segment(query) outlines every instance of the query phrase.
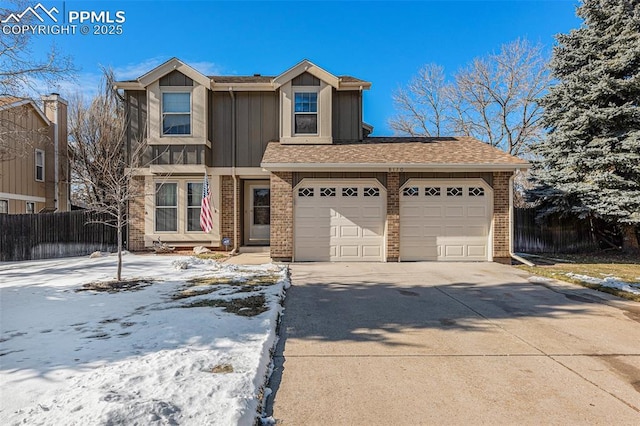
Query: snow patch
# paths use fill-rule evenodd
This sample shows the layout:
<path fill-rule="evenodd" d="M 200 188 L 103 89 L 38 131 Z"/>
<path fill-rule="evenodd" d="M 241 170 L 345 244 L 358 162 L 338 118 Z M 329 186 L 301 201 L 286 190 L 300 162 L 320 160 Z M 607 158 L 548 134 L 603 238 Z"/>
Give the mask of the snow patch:
<path fill-rule="evenodd" d="M 270 353 L 276 343 L 275 326 L 282 309 L 281 301 L 289 281 L 286 267 L 271 264 L 255 266 L 230 265 L 189 257 L 129 254 L 123 261 L 124 278 L 145 280 L 152 283 L 136 291 L 103 292 L 77 291 L 83 284 L 111 280 L 115 274 L 117 260 L 113 257 L 60 259 L 45 261 L 4 263 L 0 267 L 0 391 L 3 396 L 0 408 L 0 424 L 106 424 L 228 424 L 253 425 L 261 405 L 260 395 L 270 368 Z M 253 317 L 239 316 L 211 306 L 184 308 L 187 303 L 204 299 L 231 300 L 258 295 L 263 295 L 267 310 Z M 232 283 L 193 287 L 190 279 L 211 277 L 232 279 Z M 182 290 L 203 288 L 209 293 L 174 299 Z M 215 365 L 232 365 L 232 371 L 222 375 L 212 372 Z M 243 282 L 252 286 L 251 291 L 236 291 Z M 254 284 L 263 277 L 271 277 L 269 282 Z M 177 263 L 188 268 L 175 269 Z"/>
<path fill-rule="evenodd" d="M 630 293 L 640 295 L 640 283 L 632 283 L 624 282 L 619 278 L 611 276 L 608 276 L 603 279 L 593 277 L 585 275 L 570 273 L 565 273 L 568 277 L 592 284 L 601 285 L 605 287 L 613 288 Z"/>

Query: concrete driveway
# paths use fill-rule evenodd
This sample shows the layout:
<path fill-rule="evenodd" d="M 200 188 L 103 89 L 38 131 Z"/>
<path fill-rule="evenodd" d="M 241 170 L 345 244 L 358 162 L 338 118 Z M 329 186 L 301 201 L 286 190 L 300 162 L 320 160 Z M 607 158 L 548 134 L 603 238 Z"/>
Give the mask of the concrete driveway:
<path fill-rule="evenodd" d="M 372 264 L 313 263 L 291 265 L 293 284 L 287 295 L 274 373 L 270 386 L 273 390 L 268 410 L 280 425 L 565 424 L 640 425 L 640 304 L 618 300 L 612 296 L 571 285 L 529 282 L 527 273 L 508 266 L 490 263 L 402 263 Z"/>

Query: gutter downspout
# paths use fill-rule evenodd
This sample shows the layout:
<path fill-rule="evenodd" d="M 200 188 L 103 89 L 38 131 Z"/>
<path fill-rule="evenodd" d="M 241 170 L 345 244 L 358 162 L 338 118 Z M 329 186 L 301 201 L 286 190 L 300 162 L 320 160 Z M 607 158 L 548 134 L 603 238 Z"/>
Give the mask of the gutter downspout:
<path fill-rule="evenodd" d="M 229 87 L 229 93 L 232 101 L 231 110 L 232 118 L 231 116 L 232 126 L 231 134 L 232 142 L 232 168 L 233 190 L 233 248 L 230 255 L 236 255 L 238 251 L 238 238 L 239 234 L 238 229 L 238 181 L 236 173 L 236 114 L 235 95 L 232 87 Z"/>
<path fill-rule="evenodd" d="M 535 266 L 533 263 L 517 255 L 513 251 L 513 246 L 514 224 L 513 216 L 514 206 L 513 208 L 514 200 L 514 195 L 513 191 L 515 174 L 512 174 L 509 180 L 509 251 L 510 257 L 526 265 L 531 267 Z"/>

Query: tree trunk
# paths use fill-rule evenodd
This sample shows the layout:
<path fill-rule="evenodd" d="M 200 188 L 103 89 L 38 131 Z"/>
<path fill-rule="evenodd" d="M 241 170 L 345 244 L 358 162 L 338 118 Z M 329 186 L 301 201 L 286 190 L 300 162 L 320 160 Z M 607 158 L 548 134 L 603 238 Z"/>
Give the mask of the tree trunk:
<path fill-rule="evenodd" d="M 122 267 L 122 229 L 121 222 L 122 221 L 118 220 L 117 233 L 117 251 L 118 255 L 117 276 L 117 281 L 119 282 L 121 281 Z"/>
<path fill-rule="evenodd" d="M 623 251 L 636 254 L 640 253 L 640 243 L 638 239 L 637 226 L 633 225 L 621 225 L 622 229 L 623 243 Z"/>

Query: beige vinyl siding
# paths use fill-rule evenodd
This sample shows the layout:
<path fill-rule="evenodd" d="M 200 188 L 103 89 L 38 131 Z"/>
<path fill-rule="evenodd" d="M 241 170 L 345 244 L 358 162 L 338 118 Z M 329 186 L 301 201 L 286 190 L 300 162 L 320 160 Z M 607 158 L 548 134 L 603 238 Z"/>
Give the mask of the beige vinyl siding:
<path fill-rule="evenodd" d="M 234 92 L 236 107 L 236 167 L 259 167 L 264 152 L 268 143 L 278 139 L 279 133 L 278 92 Z M 232 167 L 232 100 L 229 93 L 221 92 L 210 92 L 209 98 L 210 102 L 209 133 L 212 137 L 212 161 L 214 167 Z"/>
<path fill-rule="evenodd" d="M 45 123 L 31 106 L 27 106 L 0 111 L 0 122 L 9 132 L 14 131 L 19 132 L 22 136 L 9 138 L 9 143 L 15 154 L 8 160 L 0 162 L 0 193 L 12 194 L 16 197 L 22 196 L 27 197 L 38 197 L 45 198 L 47 194 L 47 187 L 51 188 L 49 204 L 53 205 L 53 163 L 54 157 L 53 142 L 53 128 L 47 128 Z M 35 149 L 43 150 L 45 154 L 45 182 L 36 182 L 35 169 Z M 9 203 L 9 213 L 25 213 L 25 201 L 12 199 Z M 44 203 L 37 202 L 36 209 L 44 207 Z M 15 120 L 16 125 L 7 124 Z"/>

